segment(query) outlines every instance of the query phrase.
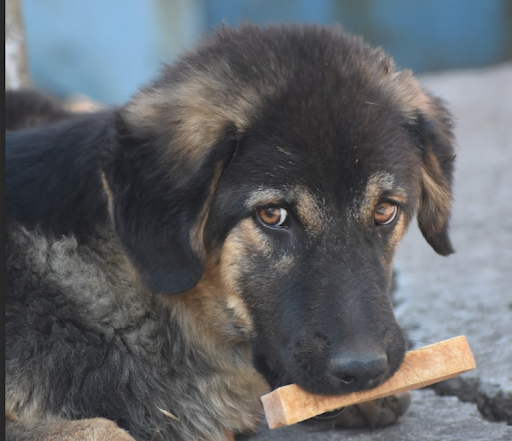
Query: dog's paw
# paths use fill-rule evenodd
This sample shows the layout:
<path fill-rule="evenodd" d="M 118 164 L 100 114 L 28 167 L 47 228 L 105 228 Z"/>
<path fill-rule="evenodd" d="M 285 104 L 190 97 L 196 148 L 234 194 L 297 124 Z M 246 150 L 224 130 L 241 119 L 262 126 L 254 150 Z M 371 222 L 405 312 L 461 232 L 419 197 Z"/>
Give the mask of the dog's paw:
<path fill-rule="evenodd" d="M 75 421 L 71 421 L 71 427 L 65 429 L 69 432 L 70 440 L 99 441 L 136 441 L 126 431 L 118 427 L 115 422 L 102 418 L 93 418 L 95 419 L 90 419 Z M 58 438 L 64 440 L 69 438 Z"/>
<path fill-rule="evenodd" d="M 374 428 L 389 425 L 398 421 L 398 419 L 406 413 L 410 406 L 412 394 L 410 392 L 406 392 L 375 400 L 370 401 L 347 407 L 318 416 L 306 421 L 315 425 L 342 428 L 360 428 L 369 427 Z"/>
<path fill-rule="evenodd" d="M 112 421 L 102 418 L 91 418 L 93 419 L 75 420 L 58 420 L 34 422 L 25 422 L 21 420 L 6 423 L 6 440 L 20 440 L 18 439 L 45 441 L 136 441 L 126 431 L 120 428 Z"/>

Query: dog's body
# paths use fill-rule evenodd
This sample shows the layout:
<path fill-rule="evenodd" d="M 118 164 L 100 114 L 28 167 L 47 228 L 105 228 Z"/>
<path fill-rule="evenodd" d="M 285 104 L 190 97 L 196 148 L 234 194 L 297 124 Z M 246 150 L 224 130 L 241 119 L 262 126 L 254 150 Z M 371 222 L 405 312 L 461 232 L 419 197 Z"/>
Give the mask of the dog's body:
<path fill-rule="evenodd" d="M 261 29 L 247 25 L 237 31 L 226 28 L 172 66 L 122 108 L 66 119 L 47 126 L 7 133 L 7 288 L 6 411 L 15 421 L 7 425 L 10 438 L 64 437 L 61 422 L 45 427 L 45 421 L 103 417 L 114 421 L 137 439 L 222 439 L 227 432 L 242 433 L 254 430 L 262 419 L 259 398 L 268 388 L 294 382 L 317 394 L 344 393 L 376 386 L 391 376 L 402 362 L 406 341 L 394 317 L 388 292 L 393 254 L 415 211 L 426 239 L 441 255 L 452 252 L 448 237 L 453 152 L 449 114 L 405 71 L 397 71 L 389 57 L 334 28 L 272 26 Z"/>

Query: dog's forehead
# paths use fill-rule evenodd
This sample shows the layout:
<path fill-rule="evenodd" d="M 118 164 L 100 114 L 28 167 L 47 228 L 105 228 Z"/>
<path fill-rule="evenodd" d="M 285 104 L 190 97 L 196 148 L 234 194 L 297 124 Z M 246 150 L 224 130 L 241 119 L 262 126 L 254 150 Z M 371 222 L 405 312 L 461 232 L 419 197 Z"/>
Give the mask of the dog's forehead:
<path fill-rule="evenodd" d="M 263 29 L 243 25 L 239 30 L 223 29 L 215 34 L 212 40 L 180 58 L 177 63 L 165 69 L 161 78 L 140 91 L 123 110 L 123 118 L 140 131 L 156 136 L 160 147 L 172 153 L 177 168 L 191 172 L 197 171 L 207 155 L 213 140 L 222 139 L 228 129 L 241 137 L 264 120 L 261 133 L 279 133 L 292 145 L 318 146 L 325 149 L 330 145 L 337 148 L 340 141 L 362 148 L 359 138 L 368 132 L 384 134 L 381 126 L 392 119 L 401 118 L 400 123 L 414 122 L 419 110 L 428 113 L 432 111 L 430 99 L 409 71 L 398 70 L 393 61 L 380 50 L 371 48 L 358 39 L 335 28 L 301 27 L 268 27 Z M 391 126 L 398 126 L 396 120 Z"/>
<path fill-rule="evenodd" d="M 269 181 L 291 180 L 316 189 L 315 194 L 339 190 L 345 195 L 353 195 L 364 186 L 376 172 L 397 176 L 396 181 L 410 179 L 412 174 L 419 173 L 420 156 L 410 129 L 410 123 L 399 106 L 391 98 L 388 90 L 379 86 L 377 77 L 372 82 L 362 83 L 357 80 L 357 69 L 342 73 L 334 68 L 321 74 L 323 81 L 314 81 L 306 75 L 299 75 L 273 96 L 266 99 L 246 130 L 246 136 L 239 151 L 241 159 L 245 159 L 244 169 L 254 169 Z M 353 192 L 347 192 L 352 186 Z"/>
<path fill-rule="evenodd" d="M 360 121 L 354 115 L 349 124 L 338 121 L 330 115 L 325 115 L 324 121 L 329 120 L 330 127 L 319 125 L 305 117 L 302 124 L 295 125 L 301 129 L 293 130 L 293 124 L 289 124 L 276 118 L 257 129 L 261 136 L 252 137 L 242 144 L 233 166 L 241 171 L 238 175 L 240 184 L 246 182 L 256 190 L 254 195 L 265 195 L 264 187 L 274 189 L 275 195 L 286 193 L 294 197 L 300 193 L 297 189 L 305 190 L 318 200 L 345 203 L 364 195 L 370 186 L 375 193 L 377 188 L 381 193 L 396 194 L 405 199 L 410 191 L 416 191 L 421 168 L 421 160 L 419 152 L 399 119 L 384 115 L 370 122 Z"/>

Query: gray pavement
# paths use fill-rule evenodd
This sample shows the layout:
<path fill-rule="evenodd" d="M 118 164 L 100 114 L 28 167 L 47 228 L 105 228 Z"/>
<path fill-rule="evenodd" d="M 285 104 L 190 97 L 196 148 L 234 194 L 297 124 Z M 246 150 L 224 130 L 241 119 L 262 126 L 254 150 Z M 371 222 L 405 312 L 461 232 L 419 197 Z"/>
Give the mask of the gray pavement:
<path fill-rule="evenodd" d="M 423 76 L 422 82 L 430 90 L 445 99 L 457 119 L 456 134 L 458 140 L 455 203 L 452 220 L 452 239 L 457 253 L 447 258 L 438 256 L 424 241 L 416 225 L 412 226 L 398 252 L 396 261 L 397 287 L 395 295 L 397 316 L 415 347 L 463 334 L 467 336 L 475 356 L 477 369 L 458 378 L 441 383 L 433 389 L 414 391 L 412 407 L 397 425 L 375 430 L 340 430 L 319 432 L 300 424 L 271 431 L 265 428 L 250 440 L 295 441 L 373 440 L 386 441 L 412 440 L 417 441 L 438 440 L 445 441 L 512 440 L 512 63 L 480 69 L 448 72 Z"/>
<path fill-rule="evenodd" d="M 317 431 L 302 424 L 276 429 L 272 431 L 264 427 L 257 436 L 251 437 L 249 441 L 395 441 L 510 441 L 512 437 L 512 428 L 504 423 L 492 423 L 482 419 L 475 405 L 467 403 L 462 403 L 455 397 L 440 397 L 430 390 L 413 391 L 413 401 L 408 412 L 399 423 L 388 427 L 371 430 L 337 430 Z"/>
<path fill-rule="evenodd" d="M 458 144 L 455 187 L 455 203 L 452 220 L 451 236 L 457 253 L 447 258 L 439 257 L 428 248 L 417 228 L 412 228 L 398 253 L 396 263 L 398 287 L 395 298 L 398 302 L 397 315 L 403 326 L 409 330 L 410 339 L 419 345 L 461 334 L 466 334 L 475 356 L 477 369 L 455 380 L 436 386 L 437 391 L 456 394 L 462 398 L 477 402 L 481 410 L 488 418 L 508 421 L 512 425 L 512 63 L 485 69 L 447 73 L 425 77 L 423 82 L 426 87 L 446 99 L 457 118 L 456 133 Z"/>

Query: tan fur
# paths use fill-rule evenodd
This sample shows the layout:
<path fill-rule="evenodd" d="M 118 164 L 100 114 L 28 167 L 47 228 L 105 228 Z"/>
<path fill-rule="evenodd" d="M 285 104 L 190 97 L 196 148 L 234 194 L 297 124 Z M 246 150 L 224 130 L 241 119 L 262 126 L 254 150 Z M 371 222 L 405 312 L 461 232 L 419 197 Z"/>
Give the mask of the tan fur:
<path fill-rule="evenodd" d="M 184 167 L 192 172 L 198 171 L 211 146 L 220 138 L 226 128 L 232 126 L 240 133 L 244 131 L 248 125 L 250 116 L 264 99 L 267 94 L 273 94 L 278 87 L 276 83 L 262 85 L 253 83 L 241 85 L 227 63 L 220 63 L 210 67 L 209 72 L 202 72 L 195 68 L 190 68 L 189 79 L 177 85 L 172 85 L 164 89 L 147 88 L 138 93 L 126 108 L 127 122 L 162 137 L 162 129 L 172 128 L 172 133 L 167 133 L 168 144 L 163 145 L 164 155 L 172 154 L 174 166 Z"/>
<path fill-rule="evenodd" d="M 223 347 L 228 348 L 232 345 L 242 344 L 246 343 L 252 331 L 252 323 L 249 315 L 238 293 L 224 279 L 229 279 L 229 275 L 225 276 L 221 272 L 222 264 L 216 264 L 208 260 L 203 274 L 197 285 L 192 289 L 180 295 L 164 297 L 164 301 L 176 309 L 177 317 L 184 326 L 187 336 L 195 346 L 200 347 L 212 356 L 212 360 L 219 360 L 218 353 Z"/>
<path fill-rule="evenodd" d="M 262 206 L 269 204 L 276 204 L 278 205 L 287 200 L 286 195 L 288 194 L 283 191 L 278 189 L 266 188 L 262 188 L 252 191 L 245 202 L 245 205 L 250 211 L 254 211 L 257 207 Z"/>
<path fill-rule="evenodd" d="M 222 254 L 225 262 L 230 260 L 226 257 L 233 255 L 231 263 L 236 263 L 236 258 L 240 259 L 244 255 L 251 250 L 255 250 L 265 255 L 269 255 L 271 251 L 271 247 L 269 243 L 269 239 L 267 235 L 263 234 L 251 218 L 246 218 L 239 223 L 231 232 L 224 245 L 224 249 Z M 236 250 L 240 252 L 239 256 L 234 250 Z M 226 264 L 227 263 L 220 263 L 226 265 Z"/>
<path fill-rule="evenodd" d="M 195 84 L 191 80 L 190 84 L 181 85 L 176 90 L 168 89 L 164 95 L 161 90 L 153 94 L 147 91 L 139 93 L 128 106 L 128 122 L 154 133 L 159 133 L 154 121 L 161 122 L 162 127 L 173 127 L 173 132 L 169 139 L 170 145 L 164 145 L 166 150 L 172 152 L 175 162 L 195 172 L 202 164 L 205 154 L 215 141 L 219 139 L 224 129 L 231 123 L 239 127 L 244 127 L 243 113 L 238 112 L 232 114 L 223 112 L 224 108 L 212 109 L 211 103 L 207 98 L 213 91 L 204 84 Z"/>
<path fill-rule="evenodd" d="M 58 419 L 43 421 L 32 422 L 22 421 L 23 429 L 22 436 L 29 441 L 74 441 L 78 440 L 83 441 L 136 441 L 126 431 L 120 428 L 112 421 L 102 418 L 91 418 L 93 419 L 73 420 L 64 420 Z M 6 430 L 10 436 L 16 436 L 16 423 L 10 423 L 14 425 Z"/>
<path fill-rule="evenodd" d="M 222 172 L 222 164 L 218 163 L 215 173 L 209 188 L 208 195 L 197 219 L 191 229 L 190 235 L 192 248 L 201 259 L 205 259 L 204 238 L 204 229 L 208 216 L 217 185 L 220 179 Z"/>
<path fill-rule="evenodd" d="M 405 216 L 400 216 L 394 228 L 388 243 L 388 249 L 391 254 L 394 254 L 394 252 L 401 241 L 407 230 L 408 224 L 407 220 Z M 391 264 L 392 257 L 389 259 Z"/>
<path fill-rule="evenodd" d="M 298 187 L 294 191 L 297 202 L 298 200 L 297 209 L 298 213 L 302 221 L 311 233 L 318 235 L 321 233 L 324 227 L 325 219 L 323 215 L 324 210 L 320 208 L 320 204 L 314 196 L 309 191 L 304 188 Z"/>
<path fill-rule="evenodd" d="M 7 409 L 5 411 L 5 421 L 17 421 L 18 419 L 18 418 L 15 413 Z"/>
<path fill-rule="evenodd" d="M 430 170 L 424 166 L 422 172 L 422 189 L 427 195 L 428 205 L 424 204 L 423 198 L 419 198 L 418 211 L 422 221 L 424 220 L 426 224 L 431 224 L 432 232 L 435 233 L 440 232 L 444 227 L 448 219 L 451 203 L 451 194 L 449 190 L 441 185 L 439 185 L 439 179 L 443 179 L 440 177 L 433 178 Z"/>
<path fill-rule="evenodd" d="M 418 203 L 418 218 L 419 222 L 430 227 L 433 234 L 437 233 L 443 230 L 447 222 L 451 207 L 451 192 L 448 184 L 445 179 L 438 160 L 428 144 L 422 170 L 421 186 L 423 194 Z"/>
<path fill-rule="evenodd" d="M 104 191 L 107 197 L 108 203 L 108 209 L 110 216 L 110 217 L 114 222 L 114 217 L 113 206 L 114 196 L 112 191 L 105 176 L 105 172 L 101 172 L 101 180 L 103 188 Z"/>
<path fill-rule="evenodd" d="M 414 122 L 416 117 L 417 111 L 421 109 L 424 114 L 431 116 L 435 113 L 435 107 L 430 96 L 425 92 L 420 83 L 414 76 L 413 72 L 407 69 L 403 70 L 398 70 L 394 60 L 384 52 L 381 48 L 373 49 L 376 57 L 372 57 L 373 66 L 369 65 L 367 70 L 364 72 L 367 76 L 366 80 L 371 84 L 375 84 L 379 89 L 387 91 L 387 95 L 393 102 L 397 104 L 404 115 L 410 122 Z M 379 103 L 366 102 L 369 104 L 379 105 Z"/>
<path fill-rule="evenodd" d="M 355 211 L 355 215 L 357 219 L 366 222 L 373 221 L 375 209 L 381 195 L 385 191 L 393 191 L 393 197 L 399 202 L 405 202 L 406 194 L 405 190 L 395 184 L 395 179 L 392 175 L 387 173 L 377 172 L 370 177 L 367 183 L 363 201 L 360 204 L 360 209 Z"/>

